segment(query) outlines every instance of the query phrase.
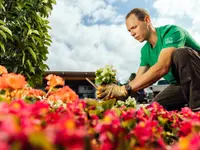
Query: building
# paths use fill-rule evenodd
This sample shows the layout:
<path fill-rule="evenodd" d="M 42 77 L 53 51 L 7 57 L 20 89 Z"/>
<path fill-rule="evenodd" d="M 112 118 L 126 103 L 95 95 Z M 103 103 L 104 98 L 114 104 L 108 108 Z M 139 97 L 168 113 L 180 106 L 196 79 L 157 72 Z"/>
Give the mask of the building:
<path fill-rule="evenodd" d="M 95 98 L 96 96 L 96 89 L 85 79 L 87 78 L 93 82 L 94 84 L 95 80 L 95 72 L 77 72 L 59 71 L 46 71 L 45 76 L 50 75 L 48 74 L 53 74 L 62 77 L 65 81 L 65 85 L 69 86 L 72 89 L 79 95 L 79 98 Z M 46 83 L 45 80 L 44 83 Z"/>

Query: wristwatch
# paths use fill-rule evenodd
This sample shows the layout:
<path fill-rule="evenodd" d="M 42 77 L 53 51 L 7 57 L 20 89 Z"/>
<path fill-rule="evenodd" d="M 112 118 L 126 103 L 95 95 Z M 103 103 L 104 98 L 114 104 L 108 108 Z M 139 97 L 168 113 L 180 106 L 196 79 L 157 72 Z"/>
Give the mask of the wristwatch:
<path fill-rule="evenodd" d="M 125 85 L 126 92 L 127 90 L 128 95 L 130 95 L 132 91 L 132 87 L 128 84 Z"/>

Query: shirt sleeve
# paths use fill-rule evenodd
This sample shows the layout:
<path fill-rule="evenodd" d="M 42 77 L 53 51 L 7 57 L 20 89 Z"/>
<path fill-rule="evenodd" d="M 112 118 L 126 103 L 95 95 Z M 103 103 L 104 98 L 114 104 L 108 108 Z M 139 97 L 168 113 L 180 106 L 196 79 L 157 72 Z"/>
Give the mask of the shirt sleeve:
<path fill-rule="evenodd" d="M 141 66 L 148 66 L 148 64 L 141 56 L 140 65 Z"/>
<path fill-rule="evenodd" d="M 165 34 L 163 41 L 163 48 L 172 47 L 179 48 L 184 46 L 186 41 L 186 37 L 185 33 L 180 27 L 174 26 Z"/>

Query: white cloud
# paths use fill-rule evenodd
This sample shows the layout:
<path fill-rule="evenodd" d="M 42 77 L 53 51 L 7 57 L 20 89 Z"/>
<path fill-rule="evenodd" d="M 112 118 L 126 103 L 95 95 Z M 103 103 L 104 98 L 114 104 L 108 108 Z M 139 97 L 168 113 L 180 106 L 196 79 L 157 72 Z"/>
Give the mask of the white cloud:
<path fill-rule="evenodd" d="M 192 20 L 192 26 L 188 29 L 193 28 L 194 30 L 199 29 L 200 24 L 200 19 L 198 16 L 199 13 L 200 15 L 200 8 L 199 10 L 200 1 L 198 0 L 166 0 L 157 0 L 156 2 L 155 0 L 154 6 L 160 15 L 160 17 L 170 17 L 176 20 L 181 18 L 181 19 L 186 22 L 191 20 L 186 19 L 189 18 Z"/>
<path fill-rule="evenodd" d="M 83 25 L 83 17 L 86 15 L 92 15 L 95 22 L 103 20 L 107 20 L 111 19 L 113 23 L 122 16 L 117 14 L 114 8 L 110 5 L 106 5 L 100 0 L 92 1 L 94 0 L 85 0 L 84 3 L 80 0 L 68 1 L 59 0 L 57 5 L 55 6 L 50 19 L 50 24 L 52 28 L 51 34 L 53 41 L 50 51 L 49 57 L 47 62 L 51 70 L 74 71 L 94 71 L 101 67 L 105 67 L 106 64 L 111 64 L 118 72 L 118 78 L 122 81 L 126 81 L 128 78 L 131 72 L 136 72 L 136 69 L 139 64 L 139 60 L 140 50 L 141 44 L 138 44 L 129 34 L 124 23 L 122 24 L 102 25 L 94 24 L 89 26 Z"/>
<path fill-rule="evenodd" d="M 152 24 L 156 27 L 166 25 L 166 23 L 169 24 L 174 24 L 175 23 L 175 19 L 168 17 L 161 17 L 159 18 L 152 18 Z"/>

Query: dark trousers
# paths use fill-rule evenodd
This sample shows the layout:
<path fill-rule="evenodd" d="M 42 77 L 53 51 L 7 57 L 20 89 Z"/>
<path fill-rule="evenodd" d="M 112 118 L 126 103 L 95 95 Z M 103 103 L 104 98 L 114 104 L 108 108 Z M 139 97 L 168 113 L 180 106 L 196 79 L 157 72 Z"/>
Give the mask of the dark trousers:
<path fill-rule="evenodd" d="M 198 108 L 200 108 L 200 59 L 199 55 L 195 51 L 190 48 L 184 47 L 186 48 L 179 48 L 174 51 L 172 55 L 172 65 L 171 63 L 172 72 L 176 79 L 177 83 L 178 84 L 173 84 L 169 85 L 166 89 L 159 93 L 154 99 L 154 101 L 155 101 L 162 105 L 167 110 L 179 110 L 183 107 L 187 105 L 188 106 L 192 109 L 194 110 Z"/>

